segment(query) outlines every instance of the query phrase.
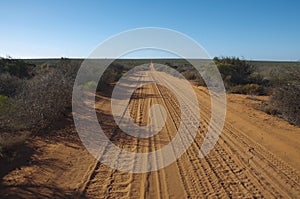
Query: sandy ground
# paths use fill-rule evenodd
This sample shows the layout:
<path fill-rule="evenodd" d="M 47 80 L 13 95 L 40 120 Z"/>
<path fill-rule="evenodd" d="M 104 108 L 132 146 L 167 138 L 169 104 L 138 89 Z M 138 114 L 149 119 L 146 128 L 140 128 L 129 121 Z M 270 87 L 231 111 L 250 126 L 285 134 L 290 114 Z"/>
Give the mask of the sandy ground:
<path fill-rule="evenodd" d="M 2 178 L 0 193 L 0 198 L 39 198 L 43 197 L 62 198 L 204 198 L 297 198 L 300 194 L 300 128 L 291 125 L 281 119 L 270 116 L 256 109 L 261 100 L 266 100 L 266 97 L 256 97 L 257 101 L 247 95 L 227 95 L 227 112 L 225 125 L 220 138 L 212 151 L 203 159 L 199 158 L 199 153 L 210 119 L 210 96 L 207 90 L 201 87 L 194 87 L 199 101 L 201 116 L 201 122 L 195 140 L 184 154 L 174 163 L 160 170 L 141 174 L 136 174 L 117 171 L 106 166 L 94 159 L 83 146 L 76 135 L 76 131 L 72 122 L 68 121 L 64 128 L 54 130 L 46 136 L 38 136 L 29 142 L 28 146 L 34 149 L 31 160 L 27 164 L 9 172 Z M 149 138 L 139 139 L 127 135 L 116 127 L 116 123 L 111 115 L 110 98 L 102 95 L 97 95 L 96 109 L 99 121 L 111 141 L 118 146 L 131 152 L 142 153 L 156 150 L 167 144 L 175 135 L 179 125 L 181 109 L 178 102 L 172 93 L 166 87 L 153 84 L 148 84 L 136 90 L 129 107 L 131 116 L 137 124 L 146 126 L 149 122 L 148 111 L 152 104 L 160 104 L 164 106 L 167 114 L 166 124 L 159 134 Z M 144 71 L 138 78 L 159 78 L 180 85 L 182 80 L 154 71 Z M 117 162 L 120 157 L 117 153 L 116 156 L 108 157 Z M 103 157 L 108 156 L 104 152 Z"/>

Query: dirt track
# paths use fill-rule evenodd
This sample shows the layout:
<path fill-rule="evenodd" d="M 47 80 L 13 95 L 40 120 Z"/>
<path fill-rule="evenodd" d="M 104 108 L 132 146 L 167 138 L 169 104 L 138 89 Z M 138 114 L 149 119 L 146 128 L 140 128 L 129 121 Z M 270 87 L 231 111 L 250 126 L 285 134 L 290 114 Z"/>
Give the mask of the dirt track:
<path fill-rule="evenodd" d="M 157 171 L 140 174 L 126 173 L 114 170 L 98 162 L 87 153 L 80 144 L 73 143 L 68 145 L 58 143 L 44 144 L 42 148 L 42 155 L 35 155 L 36 160 L 57 158 L 53 165 L 40 167 L 33 164 L 22 168 L 22 174 L 15 171 L 5 176 L 4 180 L 8 186 L 2 190 L 5 195 L 10 196 L 9 192 L 19 192 L 21 196 L 34 196 L 39 193 L 41 197 L 49 196 L 64 197 L 68 196 L 94 198 L 203 198 L 207 197 L 218 198 L 281 198 L 297 198 L 300 194 L 300 180 L 299 176 L 300 168 L 300 129 L 288 124 L 280 119 L 274 118 L 252 108 L 257 102 L 249 100 L 245 96 L 233 95 L 228 96 L 227 118 L 220 138 L 212 151 L 203 159 L 199 159 L 199 153 L 210 119 L 210 97 L 206 89 L 194 87 L 198 98 L 201 111 L 201 121 L 195 140 L 186 152 L 175 163 Z M 155 136 L 143 139 L 138 139 L 127 135 L 117 128 L 110 111 L 110 99 L 103 96 L 98 96 L 96 106 L 99 120 L 106 134 L 117 146 L 132 152 L 142 153 L 156 150 L 169 143 L 175 135 L 180 122 L 181 109 L 178 102 L 172 93 L 166 87 L 154 84 L 148 84 L 136 90 L 131 100 L 129 108 L 132 117 L 136 123 L 143 126 L 149 123 L 149 108 L 154 104 L 160 104 L 164 106 L 167 114 L 166 126 Z M 158 78 L 176 82 L 179 86 L 181 80 L 156 71 L 145 71 L 139 73 L 138 77 L 145 81 L 149 78 Z M 36 185 L 25 190 L 14 185 L 23 183 Z M 69 193 L 65 195 L 53 191 L 53 187 L 43 187 L 42 185 L 57 186 L 63 192 Z M 115 154 L 111 159 L 117 162 L 120 154 Z M 20 183 L 16 178 L 24 180 Z M 32 181 L 26 181 L 29 176 Z M 106 157 L 105 151 L 101 156 Z M 38 139 L 38 143 L 44 141 Z M 66 158 L 70 159 L 64 162 Z"/>
<path fill-rule="evenodd" d="M 85 195 L 95 197 L 97 196 L 126 197 L 130 196 L 131 198 L 143 196 L 154 197 L 190 197 L 194 198 L 199 197 L 213 196 L 222 197 L 258 197 L 262 196 L 269 197 L 295 197 L 299 195 L 299 178 L 294 170 L 283 162 L 244 133 L 227 122 L 220 140 L 219 141 L 212 152 L 204 159 L 198 159 L 200 149 L 210 117 L 210 103 L 208 94 L 204 92 L 199 92 L 199 99 L 203 118 L 199 129 L 197 138 L 187 152 L 177 162 L 166 168 L 158 171 L 145 174 L 130 174 L 118 172 L 113 170 L 107 173 L 107 168 L 102 167 L 103 170 L 96 168 L 93 172 L 91 181 L 85 189 Z M 149 106 L 158 103 L 166 107 L 168 114 L 168 118 L 166 125 L 158 135 L 148 139 L 140 140 L 127 136 L 120 132 L 116 131 L 111 134 L 114 138 L 115 143 L 124 149 L 133 150 L 137 152 L 147 152 L 156 149 L 169 142 L 178 128 L 180 115 L 180 108 L 177 101 L 172 95 L 169 90 L 164 87 L 151 84 L 138 89 L 131 103 L 131 111 L 136 123 L 143 125 L 147 124 Z M 164 78 L 169 81 L 178 81 L 178 86 L 181 81 L 159 72 L 154 72 L 157 78 Z M 144 79 L 149 76 L 153 76 L 152 72 L 145 72 L 140 74 Z M 116 156 L 116 162 L 119 156 Z"/>

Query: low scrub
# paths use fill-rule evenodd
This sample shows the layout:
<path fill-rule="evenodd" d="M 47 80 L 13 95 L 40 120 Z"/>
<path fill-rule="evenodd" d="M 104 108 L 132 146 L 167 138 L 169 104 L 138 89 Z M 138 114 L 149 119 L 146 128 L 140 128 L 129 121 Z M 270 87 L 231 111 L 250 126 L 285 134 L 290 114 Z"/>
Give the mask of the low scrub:
<path fill-rule="evenodd" d="M 244 85 L 241 85 L 235 86 L 229 89 L 230 93 L 240 94 L 257 95 L 262 95 L 266 94 L 265 89 L 264 87 L 257 84 L 248 84 Z"/>
<path fill-rule="evenodd" d="M 8 73 L 4 73 L 0 74 L 0 95 L 10 96 L 14 96 L 15 95 L 21 90 L 22 86 L 23 85 L 25 80 L 22 79 L 18 77 L 12 75 Z"/>
<path fill-rule="evenodd" d="M 5 106 L 6 108 L 6 104 L 8 103 L 8 97 L 4 95 L 0 95 L 0 109 L 4 108 Z"/>
<path fill-rule="evenodd" d="M 34 77 L 24 80 L 22 84 L 18 86 L 18 92 L 8 97 L 2 97 L 5 104 L 2 102 L 0 118 L 1 119 L 0 128 L 6 131 L 31 130 L 38 130 L 45 127 L 58 119 L 65 114 L 65 112 L 71 105 L 71 97 L 73 84 L 76 71 L 64 60 L 55 66 L 38 72 Z"/>
<path fill-rule="evenodd" d="M 184 79 L 190 80 L 194 82 L 199 86 L 206 86 L 205 82 L 197 70 L 193 69 L 195 70 L 186 71 L 181 74 L 186 78 Z"/>
<path fill-rule="evenodd" d="M 264 110 L 270 114 L 274 114 L 278 115 L 293 124 L 300 126 L 300 72 L 300 68 L 286 68 L 285 73 L 280 76 L 277 75 L 272 77 L 272 91 L 268 105 Z"/>
<path fill-rule="evenodd" d="M 6 117 L 7 118 L 10 113 L 14 112 L 15 108 L 15 104 L 12 99 L 7 96 L 1 95 L 0 96 L 0 119 L 2 122 L 2 126 Z M 1 124 L 0 126 L 1 128 Z"/>
<path fill-rule="evenodd" d="M 34 64 L 17 59 L 7 58 L 0 58 L 0 73 L 2 74 L 6 73 L 19 78 L 23 79 L 27 79 L 32 77 L 35 66 Z"/>
<path fill-rule="evenodd" d="M 99 82 L 97 85 L 97 91 L 104 91 L 107 87 L 109 85 L 114 82 L 118 81 L 124 74 L 124 66 L 120 64 L 112 63 L 105 71 L 101 77 Z"/>
<path fill-rule="evenodd" d="M 276 107 L 281 114 L 283 118 L 292 123 L 293 124 L 300 126 L 300 85 L 295 85 L 289 84 L 291 85 L 287 85 L 274 89 L 273 93 L 271 96 L 270 102 L 272 106 L 272 107 Z"/>
<path fill-rule="evenodd" d="M 280 116 L 281 115 L 279 111 L 274 105 L 270 104 L 270 102 L 265 102 L 261 104 L 259 108 L 263 111 L 270 115 Z"/>

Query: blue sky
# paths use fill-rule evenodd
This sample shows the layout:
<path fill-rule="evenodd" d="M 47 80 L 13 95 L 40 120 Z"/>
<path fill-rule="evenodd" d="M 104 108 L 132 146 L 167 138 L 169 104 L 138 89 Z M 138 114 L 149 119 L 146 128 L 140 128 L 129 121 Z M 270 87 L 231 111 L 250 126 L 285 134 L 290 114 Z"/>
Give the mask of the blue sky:
<path fill-rule="evenodd" d="M 0 5 L 1 9 L 0 16 L 1 20 L 0 43 L 0 57 L 9 55 L 16 58 L 71 57 L 86 57 L 101 42 L 111 36 L 129 29 L 143 27 L 159 27 L 173 29 L 183 33 L 193 38 L 207 50 L 211 57 L 216 56 L 236 56 L 254 60 L 300 60 L 300 1 L 258 1 L 254 0 L 236 1 L 159 1 L 132 1 L 126 0 L 88 1 L 18 1 L 2 1 Z"/>

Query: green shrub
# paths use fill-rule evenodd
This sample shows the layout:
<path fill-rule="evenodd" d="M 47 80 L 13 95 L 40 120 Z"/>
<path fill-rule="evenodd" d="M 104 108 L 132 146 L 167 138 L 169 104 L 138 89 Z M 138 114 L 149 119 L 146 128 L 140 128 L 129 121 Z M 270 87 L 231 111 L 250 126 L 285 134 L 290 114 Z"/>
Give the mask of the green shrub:
<path fill-rule="evenodd" d="M 90 90 L 88 91 L 95 90 L 96 90 L 98 84 L 96 84 L 98 83 L 94 81 L 91 81 L 87 82 L 81 87 L 85 90 Z"/>
<path fill-rule="evenodd" d="M 7 104 L 8 98 L 8 97 L 4 95 L 0 95 L 0 107 L 1 109 L 4 105 L 5 107 L 6 102 Z"/>
<path fill-rule="evenodd" d="M 231 57 L 218 58 L 216 57 L 215 56 L 214 61 L 218 68 L 224 81 L 226 87 L 228 88 L 232 86 L 247 84 L 251 83 L 251 75 L 254 71 L 254 67 L 246 61 L 244 60 L 240 60 L 239 58 Z"/>
<path fill-rule="evenodd" d="M 7 96 L 1 95 L 0 96 L 0 119 L 6 115 L 9 110 L 9 104 L 8 100 L 9 100 Z"/>
<path fill-rule="evenodd" d="M 1 118 L 4 117 L 8 116 L 7 115 L 12 113 L 15 109 L 15 104 L 8 96 L 0 95 L 0 118 L 2 120 Z"/>

